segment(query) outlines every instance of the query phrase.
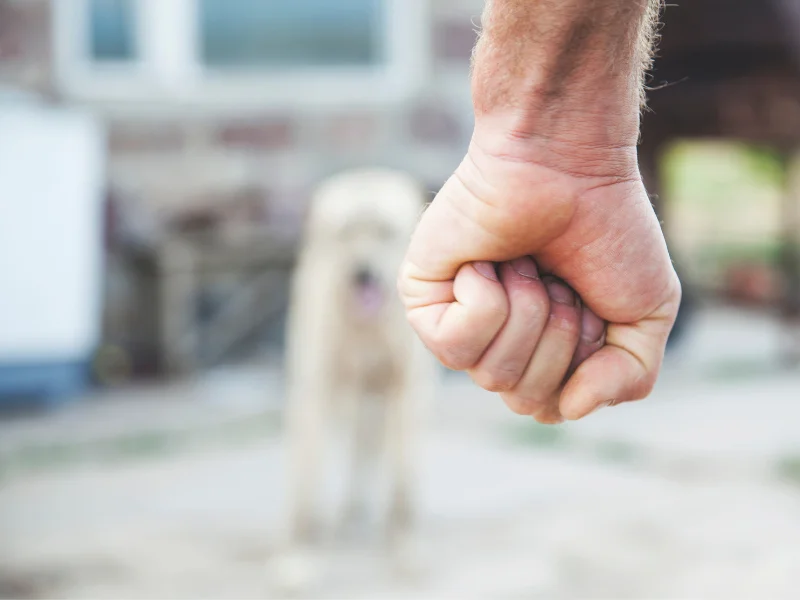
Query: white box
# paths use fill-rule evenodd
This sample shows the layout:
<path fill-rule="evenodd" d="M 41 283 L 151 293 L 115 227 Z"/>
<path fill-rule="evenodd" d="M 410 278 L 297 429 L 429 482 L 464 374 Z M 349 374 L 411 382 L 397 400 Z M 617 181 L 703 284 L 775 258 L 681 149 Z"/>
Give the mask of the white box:
<path fill-rule="evenodd" d="M 105 184 L 105 137 L 102 127 L 91 115 L 80 111 L 34 104 L 0 103 L 0 368 L 88 363 L 99 342 L 101 321 L 103 241 L 103 204 Z"/>

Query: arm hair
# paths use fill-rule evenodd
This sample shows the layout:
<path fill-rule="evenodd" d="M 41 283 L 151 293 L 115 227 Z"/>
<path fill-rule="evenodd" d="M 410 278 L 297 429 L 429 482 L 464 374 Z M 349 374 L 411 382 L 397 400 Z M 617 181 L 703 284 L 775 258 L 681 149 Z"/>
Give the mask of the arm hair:
<path fill-rule="evenodd" d="M 625 101 L 641 106 L 644 102 L 644 75 L 651 67 L 662 0 L 487 0 L 483 18 L 483 30 L 473 54 L 473 92 L 477 114 L 505 108 L 531 108 L 534 104 L 537 110 L 546 111 L 555 105 L 561 110 L 570 110 L 570 99 L 585 100 L 605 91 L 611 91 Z"/>

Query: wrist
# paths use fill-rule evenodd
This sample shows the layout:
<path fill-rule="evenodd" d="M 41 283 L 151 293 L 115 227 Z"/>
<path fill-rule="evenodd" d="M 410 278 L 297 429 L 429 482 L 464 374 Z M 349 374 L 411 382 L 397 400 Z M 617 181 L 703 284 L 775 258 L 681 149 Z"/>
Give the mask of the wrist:
<path fill-rule="evenodd" d="M 493 113 L 476 115 L 475 126 L 469 149 L 470 156 L 479 156 L 483 159 L 498 159 L 506 162 L 535 164 L 550 170 L 577 177 L 622 180 L 639 179 L 639 174 L 636 133 L 632 136 L 623 131 L 618 131 L 619 120 L 605 121 L 603 116 L 585 116 L 574 120 L 574 128 L 552 129 L 545 124 L 537 129 L 530 128 L 521 136 L 517 124 L 521 118 L 513 114 Z M 638 112 L 635 128 L 638 132 Z"/>
<path fill-rule="evenodd" d="M 503 132 L 508 139 L 502 143 L 514 147 L 544 140 L 564 147 L 613 149 L 635 147 L 638 140 L 642 99 L 642 76 L 649 60 L 654 24 L 660 0 L 494 0 L 488 4 L 483 19 L 484 29 L 474 52 L 472 89 L 477 131 Z"/>
<path fill-rule="evenodd" d="M 552 80 L 554 76 L 532 72 L 505 82 L 504 97 L 498 96 L 493 78 L 479 75 L 489 69 L 480 56 L 476 56 L 474 68 L 473 96 L 476 130 L 480 137 L 494 137 L 501 133 L 504 139 L 495 141 L 519 150 L 530 144 L 549 142 L 567 149 L 594 148 L 605 150 L 635 147 L 638 143 L 641 113 L 638 86 L 633 76 L 618 80 L 607 79 L 601 82 L 575 77 L 567 88 L 556 97 L 548 91 L 555 85 Z"/>

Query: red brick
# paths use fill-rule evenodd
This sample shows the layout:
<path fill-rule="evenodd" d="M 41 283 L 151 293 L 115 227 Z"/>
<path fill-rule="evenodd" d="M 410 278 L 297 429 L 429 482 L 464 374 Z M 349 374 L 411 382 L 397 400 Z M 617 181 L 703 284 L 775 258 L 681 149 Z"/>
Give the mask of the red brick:
<path fill-rule="evenodd" d="M 269 151 L 284 150 L 291 146 L 295 139 L 294 123 L 288 118 L 275 119 L 231 123 L 221 126 L 217 134 L 217 141 L 227 147 Z"/>

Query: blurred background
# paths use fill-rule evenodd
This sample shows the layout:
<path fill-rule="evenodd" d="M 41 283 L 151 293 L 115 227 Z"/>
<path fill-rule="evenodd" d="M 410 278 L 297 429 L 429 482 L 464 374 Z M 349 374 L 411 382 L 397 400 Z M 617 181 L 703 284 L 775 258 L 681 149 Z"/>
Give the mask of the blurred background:
<path fill-rule="evenodd" d="M 377 164 L 408 170 L 433 194 L 461 160 L 470 136 L 469 58 L 483 3 L 478 0 L 0 0 L 0 598 L 272 597 L 268 560 L 274 552 L 284 493 L 282 342 L 288 283 L 310 192 L 319 181 L 343 168 Z M 459 374 L 443 373 L 422 471 L 420 528 L 429 552 L 427 573 L 413 582 L 396 580 L 385 570 L 377 547 L 340 553 L 321 597 L 433 596 L 535 598 L 795 598 L 800 551 L 800 6 L 799 0 L 696 0 L 668 6 L 642 137 L 640 162 L 686 291 L 662 380 L 651 400 L 600 414 L 584 423 L 547 428 L 514 416 Z"/>

